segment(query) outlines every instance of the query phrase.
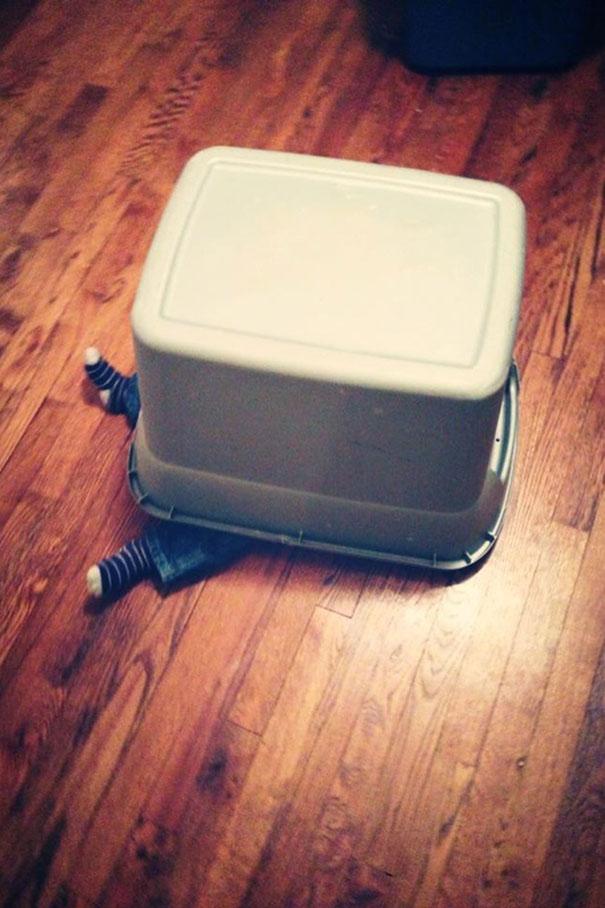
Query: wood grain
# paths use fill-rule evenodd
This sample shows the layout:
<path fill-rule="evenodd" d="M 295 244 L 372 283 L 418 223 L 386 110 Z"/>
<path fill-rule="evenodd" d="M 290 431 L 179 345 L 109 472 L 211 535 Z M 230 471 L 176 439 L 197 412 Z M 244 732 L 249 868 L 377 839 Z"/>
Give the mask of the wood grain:
<path fill-rule="evenodd" d="M 355 0 L 205 0 L 82 0 L 78 3 L 22 0 L 0 18 L 0 329 L 0 902 L 6 908 L 125 908 L 129 906 L 299 908 L 455 908 L 512 906 L 601 908 L 605 901 L 604 713 L 605 589 L 605 228 L 604 51 L 595 49 L 568 72 L 438 78 L 411 72 L 370 44 Z M 94 342 L 127 372 L 134 364 L 128 317 L 148 246 L 174 181 L 189 155 L 210 144 L 238 144 L 409 166 L 500 181 L 520 193 L 528 212 L 527 271 L 516 353 L 522 371 L 520 440 L 515 481 L 502 538 L 482 568 L 452 577 L 260 544 L 222 575 L 164 596 L 148 582 L 104 608 L 85 598 L 85 568 L 138 533 L 145 521 L 126 490 L 124 468 L 128 434 L 123 422 L 106 416 L 82 377 L 82 350 Z"/>
<path fill-rule="evenodd" d="M 596 899 L 598 891 L 603 892 L 597 876 L 605 870 L 605 839 L 604 832 L 605 810 L 604 788 L 605 776 L 605 762 L 603 758 L 603 742 L 605 738 L 605 662 L 602 650 L 599 663 L 594 677 L 581 734 L 578 741 L 560 809 L 540 875 L 532 905 L 541 908 L 554 904 L 587 901 L 593 893 Z"/>

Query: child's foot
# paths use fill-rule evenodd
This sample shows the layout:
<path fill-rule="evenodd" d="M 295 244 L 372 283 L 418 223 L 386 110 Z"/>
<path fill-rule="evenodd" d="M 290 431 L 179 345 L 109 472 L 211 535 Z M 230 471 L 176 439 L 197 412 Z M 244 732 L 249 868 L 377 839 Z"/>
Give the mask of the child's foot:
<path fill-rule="evenodd" d="M 99 391 L 100 397 L 104 406 L 112 412 L 124 412 L 122 400 L 125 386 L 128 379 L 108 363 L 101 355 L 96 347 L 88 347 L 85 351 L 84 358 L 85 370 L 89 378 Z"/>
<path fill-rule="evenodd" d="M 155 569 L 151 558 L 151 554 L 145 539 L 141 537 L 130 542 L 112 556 L 103 560 L 89 568 L 86 576 L 86 580 L 89 593 L 98 598 L 115 598 L 145 578 L 153 575 Z"/>
<path fill-rule="evenodd" d="M 131 427 L 136 423 L 140 406 L 136 376 L 126 377 L 107 362 L 96 347 L 89 347 L 85 350 L 84 363 L 86 374 L 98 390 L 102 404 L 111 414 L 125 414 Z"/>

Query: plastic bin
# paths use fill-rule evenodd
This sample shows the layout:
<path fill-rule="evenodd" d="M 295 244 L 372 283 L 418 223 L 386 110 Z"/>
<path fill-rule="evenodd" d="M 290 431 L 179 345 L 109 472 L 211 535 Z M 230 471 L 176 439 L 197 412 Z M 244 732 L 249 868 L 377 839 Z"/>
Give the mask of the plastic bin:
<path fill-rule="evenodd" d="M 517 425 L 517 384 L 512 352 L 521 295 L 524 255 L 524 210 L 516 194 L 499 185 L 397 168 L 254 150 L 215 148 L 200 152 L 187 165 L 166 208 L 147 259 L 133 311 L 133 326 L 143 409 L 130 459 L 131 485 L 139 503 L 158 516 L 219 527 L 296 544 L 452 568 L 471 563 L 487 551 L 499 529 L 511 475 Z"/>
<path fill-rule="evenodd" d="M 452 72 L 556 70 L 568 67 L 579 59 L 585 49 L 593 5 L 592 0 L 442 0 L 364 0 L 368 27 L 375 41 L 400 54 L 411 69 L 438 74 Z"/>

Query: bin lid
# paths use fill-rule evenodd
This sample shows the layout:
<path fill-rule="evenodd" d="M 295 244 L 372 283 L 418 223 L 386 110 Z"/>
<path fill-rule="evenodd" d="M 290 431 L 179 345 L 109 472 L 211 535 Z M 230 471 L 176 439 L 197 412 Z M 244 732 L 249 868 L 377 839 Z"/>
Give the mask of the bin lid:
<path fill-rule="evenodd" d="M 510 367 L 522 289 L 524 254 L 524 207 L 516 194 L 502 185 L 403 168 L 268 151 L 212 147 L 196 154 L 187 164 L 168 203 L 147 258 L 133 312 L 134 336 L 154 349 L 242 366 L 330 381 L 461 398 L 480 398 L 502 388 Z"/>

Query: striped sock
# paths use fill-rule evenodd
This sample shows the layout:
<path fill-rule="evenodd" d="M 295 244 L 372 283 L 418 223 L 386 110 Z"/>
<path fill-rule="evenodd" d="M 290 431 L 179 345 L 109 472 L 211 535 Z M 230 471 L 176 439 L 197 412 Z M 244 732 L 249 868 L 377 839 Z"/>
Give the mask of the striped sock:
<path fill-rule="evenodd" d="M 85 352 L 85 371 L 95 387 L 99 389 L 102 402 L 109 412 L 115 414 L 124 414 L 128 412 L 125 403 L 125 395 L 129 379 L 113 367 L 102 357 L 97 349 L 93 347 L 88 347 Z"/>
<path fill-rule="evenodd" d="M 141 537 L 130 542 L 113 555 L 92 566 L 87 573 L 87 584 L 89 592 L 96 597 L 115 597 L 135 585 L 143 579 L 150 576 L 154 573 L 154 567 L 148 545 L 145 538 Z"/>

